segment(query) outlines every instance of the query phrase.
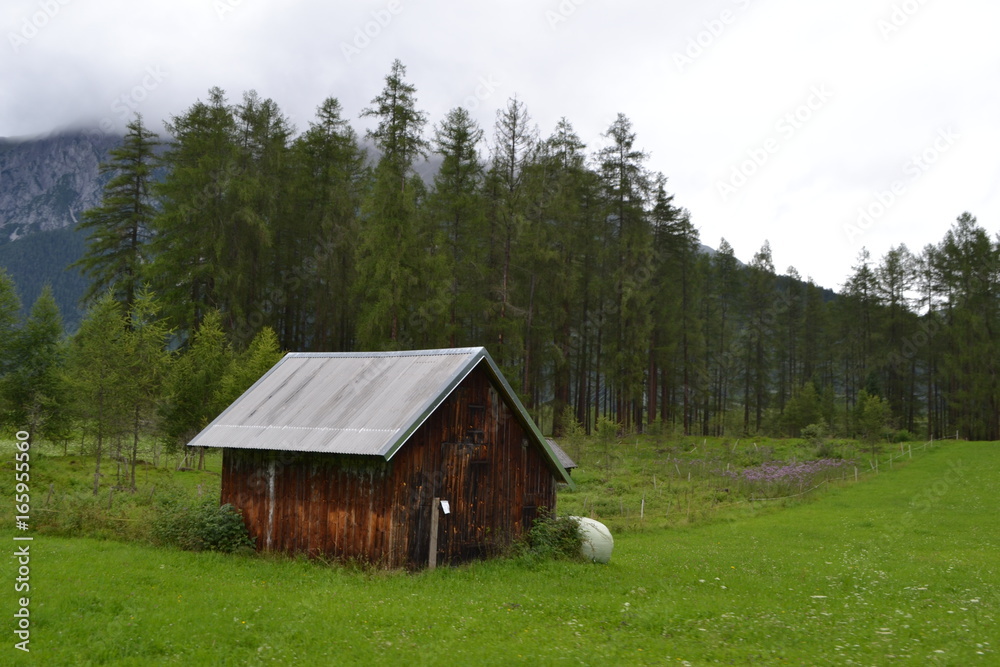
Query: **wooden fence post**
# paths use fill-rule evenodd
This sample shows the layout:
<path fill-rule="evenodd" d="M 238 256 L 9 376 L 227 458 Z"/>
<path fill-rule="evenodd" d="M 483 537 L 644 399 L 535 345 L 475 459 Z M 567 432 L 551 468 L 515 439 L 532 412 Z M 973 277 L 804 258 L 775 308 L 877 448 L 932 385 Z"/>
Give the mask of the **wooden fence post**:
<path fill-rule="evenodd" d="M 429 552 L 428 569 L 432 570 L 436 569 L 438 536 L 440 502 L 440 498 L 436 497 L 432 500 L 431 511 L 431 520 L 430 531 Z"/>

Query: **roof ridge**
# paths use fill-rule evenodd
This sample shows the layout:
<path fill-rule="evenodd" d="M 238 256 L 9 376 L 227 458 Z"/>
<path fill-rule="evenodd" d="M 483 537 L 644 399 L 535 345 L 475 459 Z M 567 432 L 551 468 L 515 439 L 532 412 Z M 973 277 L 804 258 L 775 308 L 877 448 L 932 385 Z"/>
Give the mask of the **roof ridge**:
<path fill-rule="evenodd" d="M 469 355 L 478 353 L 485 349 L 480 345 L 479 347 L 454 348 L 427 349 L 423 350 L 377 351 L 325 352 L 288 352 L 285 357 L 298 358 L 391 358 L 396 357 Z"/>

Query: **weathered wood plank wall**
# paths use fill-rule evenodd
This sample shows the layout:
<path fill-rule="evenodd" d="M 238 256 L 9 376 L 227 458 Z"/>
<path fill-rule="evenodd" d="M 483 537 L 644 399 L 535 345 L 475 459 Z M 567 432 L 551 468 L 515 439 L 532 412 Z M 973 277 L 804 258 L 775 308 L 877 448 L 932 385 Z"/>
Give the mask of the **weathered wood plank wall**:
<path fill-rule="evenodd" d="M 388 463 L 375 457 L 227 449 L 224 454 L 222 501 L 240 508 L 259 549 L 295 552 L 368 561 L 388 567 L 422 568 L 428 561 L 431 500 L 437 496 L 450 502 L 452 514 L 441 517 L 438 550 L 438 563 L 458 562 L 491 555 L 503 549 L 532 523 L 539 507 L 556 508 L 555 479 L 541 451 L 531 444 L 523 427 L 493 387 L 487 373 L 481 367 L 474 370 L 412 436 Z"/>

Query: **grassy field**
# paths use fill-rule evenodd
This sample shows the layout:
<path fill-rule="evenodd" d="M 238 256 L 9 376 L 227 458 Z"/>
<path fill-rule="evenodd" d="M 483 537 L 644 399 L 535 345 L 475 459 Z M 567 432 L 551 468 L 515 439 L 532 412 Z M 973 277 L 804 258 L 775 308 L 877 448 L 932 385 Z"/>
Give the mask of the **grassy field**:
<path fill-rule="evenodd" d="M 674 480 L 650 479 L 670 452 L 653 452 L 648 456 L 626 457 L 602 472 L 597 464 L 602 452 L 576 452 L 589 467 L 578 471 L 579 489 L 560 498 L 566 508 L 582 509 L 584 500 L 611 525 L 619 524 L 613 560 L 606 566 L 570 562 L 502 560 L 415 574 L 374 572 L 283 558 L 193 553 L 115 541 L 38 535 L 31 547 L 31 655 L 13 649 L 14 637 L 0 651 L 0 663 L 71 665 L 102 664 L 521 664 L 859 664 L 958 665 L 997 664 L 1000 524 L 996 519 L 1000 484 L 1000 448 L 989 444 L 948 442 L 896 462 L 891 472 L 824 485 L 815 498 L 770 512 L 776 502 L 741 502 L 723 497 L 686 512 L 684 467 L 677 462 Z M 645 496 L 644 526 L 624 505 Z M 689 493 L 712 493 L 723 477 L 717 475 Z M 3 605 L 10 620 L 17 606 L 11 585 Z M 5 529 L 0 536 L 14 552 L 13 532 Z M 17 565 L 10 557 L 6 576 L 13 582 Z M 697 443 L 678 444 L 685 452 Z"/>

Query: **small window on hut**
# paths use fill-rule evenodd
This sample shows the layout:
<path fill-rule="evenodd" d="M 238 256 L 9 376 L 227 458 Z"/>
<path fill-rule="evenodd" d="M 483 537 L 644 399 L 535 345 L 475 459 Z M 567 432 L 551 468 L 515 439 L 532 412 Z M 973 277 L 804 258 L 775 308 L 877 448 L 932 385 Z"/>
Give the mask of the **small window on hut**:
<path fill-rule="evenodd" d="M 486 405 L 468 404 L 468 421 L 466 431 L 466 441 L 473 444 L 483 444 L 485 440 L 485 419 Z"/>

